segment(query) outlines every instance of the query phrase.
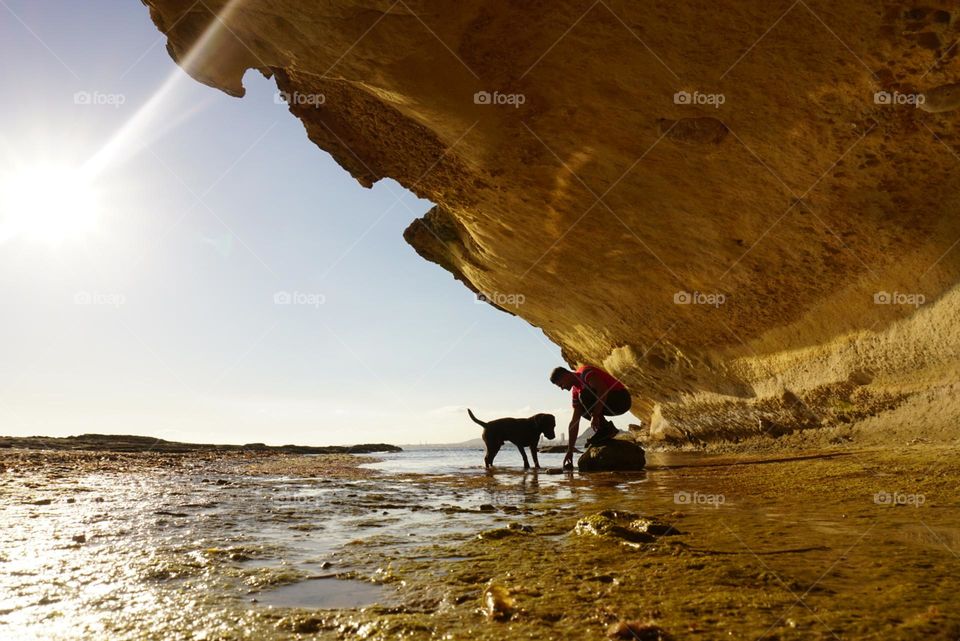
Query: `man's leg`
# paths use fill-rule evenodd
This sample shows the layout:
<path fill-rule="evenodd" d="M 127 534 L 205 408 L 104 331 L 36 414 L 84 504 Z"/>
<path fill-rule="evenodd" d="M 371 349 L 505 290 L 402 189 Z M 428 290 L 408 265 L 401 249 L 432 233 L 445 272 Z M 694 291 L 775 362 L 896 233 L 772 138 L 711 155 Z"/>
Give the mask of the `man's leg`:
<path fill-rule="evenodd" d="M 604 416 L 616 416 L 624 414 L 630 409 L 632 402 L 629 392 L 625 389 L 610 391 L 601 405 L 598 399 L 589 389 L 584 389 L 580 394 L 581 402 L 584 407 L 584 415 L 589 417 L 591 412 L 599 412 Z M 594 434 L 587 442 L 587 446 L 597 445 L 614 437 L 619 431 L 610 420 L 604 419 L 602 429 L 596 430 Z"/>
<path fill-rule="evenodd" d="M 632 404 L 632 400 L 628 391 L 623 389 L 613 391 L 608 394 L 604 403 L 603 412 L 604 416 L 618 416 L 626 413 L 630 408 Z"/>
<path fill-rule="evenodd" d="M 598 407 L 598 400 L 595 394 L 589 388 L 585 388 L 580 392 L 579 401 L 581 408 L 581 416 L 589 420 L 592 419 L 595 411 L 600 411 L 602 414 L 602 408 Z"/>
<path fill-rule="evenodd" d="M 584 388 L 580 394 L 580 401 L 582 408 L 582 415 L 590 420 L 595 413 L 602 415 L 608 415 L 607 407 L 608 403 L 601 404 L 596 395 L 588 388 Z M 610 421 L 604 420 L 601 429 L 594 429 L 594 434 L 587 440 L 586 445 L 588 447 L 599 444 L 611 438 L 617 434 L 618 430 Z"/>

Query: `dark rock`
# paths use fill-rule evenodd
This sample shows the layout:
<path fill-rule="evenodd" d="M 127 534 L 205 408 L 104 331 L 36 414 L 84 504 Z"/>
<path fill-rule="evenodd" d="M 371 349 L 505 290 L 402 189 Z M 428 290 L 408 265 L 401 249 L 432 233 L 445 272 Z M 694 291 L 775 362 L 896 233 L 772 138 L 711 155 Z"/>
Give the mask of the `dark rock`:
<path fill-rule="evenodd" d="M 632 440 L 617 437 L 601 445 L 588 448 L 580 457 L 577 464 L 580 471 L 638 471 L 644 469 L 645 463 L 645 456 L 643 448 Z"/>
<path fill-rule="evenodd" d="M 538 450 L 539 453 L 565 453 L 567 450 L 567 445 L 548 445 L 550 446 L 539 447 Z M 576 453 L 581 451 L 575 448 Z"/>

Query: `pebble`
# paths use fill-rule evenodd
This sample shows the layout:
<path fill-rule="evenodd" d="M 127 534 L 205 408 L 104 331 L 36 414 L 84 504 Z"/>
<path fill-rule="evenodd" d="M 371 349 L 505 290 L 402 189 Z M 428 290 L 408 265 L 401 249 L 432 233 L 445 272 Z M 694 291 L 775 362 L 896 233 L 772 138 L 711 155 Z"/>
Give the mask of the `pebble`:
<path fill-rule="evenodd" d="M 623 639 L 629 639 L 635 641 L 669 641 L 672 637 L 664 630 L 658 626 L 650 622 L 630 621 L 620 621 L 610 626 L 608 630 L 607 635 L 612 638 Z"/>
<path fill-rule="evenodd" d="M 514 599 L 510 595 L 508 590 L 504 587 L 499 585 L 491 584 L 485 590 L 483 594 L 483 609 L 489 620 L 498 621 L 506 621 L 510 619 L 515 612 L 516 607 Z"/>

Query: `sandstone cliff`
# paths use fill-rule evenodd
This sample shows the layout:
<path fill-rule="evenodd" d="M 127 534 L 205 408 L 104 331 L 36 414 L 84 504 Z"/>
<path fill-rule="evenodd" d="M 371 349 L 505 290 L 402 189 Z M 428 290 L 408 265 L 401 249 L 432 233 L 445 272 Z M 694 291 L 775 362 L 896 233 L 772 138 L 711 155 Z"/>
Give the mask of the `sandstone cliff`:
<path fill-rule="evenodd" d="M 657 437 L 697 441 L 854 423 L 921 421 L 928 435 L 955 438 L 958 329 L 960 250 L 958 130 L 960 13 L 951 5 L 856 0 L 690 1 L 424 1 L 145 0 L 175 59 L 197 80 L 241 97 L 243 72 L 253 67 L 275 80 L 311 139 L 365 186 L 389 176 L 437 205 L 404 234 L 417 252 L 502 308 L 531 322 L 562 348 L 568 362 L 600 362 L 627 383 L 641 401 L 634 410 Z"/>

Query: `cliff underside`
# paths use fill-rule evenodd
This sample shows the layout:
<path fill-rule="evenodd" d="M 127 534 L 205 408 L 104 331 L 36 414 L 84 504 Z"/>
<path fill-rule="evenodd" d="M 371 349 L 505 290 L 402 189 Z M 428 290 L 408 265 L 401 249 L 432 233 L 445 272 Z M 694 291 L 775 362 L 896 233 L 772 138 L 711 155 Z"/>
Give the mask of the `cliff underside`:
<path fill-rule="evenodd" d="M 561 348 L 568 363 L 600 363 L 627 383 L 638 400 L 633 410 L 653 438 L 696 443 L 801 432 L 843 439 L 853 425 L 860 433 L 953 441 L 958 415 L 959 290 L 960 102 L 960 13 L 954 5 L 857 0 L 689 1 L 424 2 L 412 0 L 302 2 L 294 0 L 145 0 L 175 59 L 199 81 L 241 97 L 243 75 L 251 67 L 272 78 L 310 138 L 365 186 L 388 176 L 436 205 L 404 233 L 414 249 L 499 307 L 530 322 Z"/>

